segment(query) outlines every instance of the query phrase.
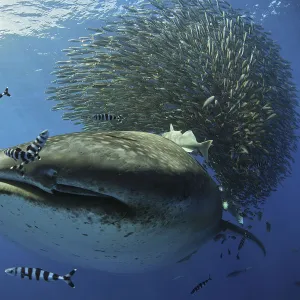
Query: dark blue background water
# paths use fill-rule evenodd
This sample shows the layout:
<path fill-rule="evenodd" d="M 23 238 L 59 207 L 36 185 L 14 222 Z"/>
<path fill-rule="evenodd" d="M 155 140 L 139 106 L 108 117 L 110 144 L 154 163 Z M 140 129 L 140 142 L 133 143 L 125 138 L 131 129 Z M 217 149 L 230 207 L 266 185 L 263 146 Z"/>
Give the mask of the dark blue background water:
<path fill-rule="evenodd" d="M 74 277 L 75 289 L 71 289 L 63 283 L 31 282 L 8 276 L 3 272 L 5 268 L 22 265 L 40 267 L 63 275 L 76 266 L 57 263 L 36 255 L 10 242 L 4 237 L 0 237 L 0 271 L 0 286 L 2 297 L 13 299 L 100 299 L 128 299 L 135 300 L 170 299 L 174 300 L 196 298 L 209 300 L 214 299 L 273 299 L 288 300 L 300 299 L 300 288 L 293 283 L 300 280 L 300 252 L 293 252 L 292 248 L 300 248 L 300 230 L 299 221 L 300 209 L 299 200 L 300 170 L 299 154 L 297 154 L 292 177 L 286 180 L 266 203 L 262 222 L 254 221 L 253 232 L 263 240 L 267 248 L 267 256 L 263 257 L 261 253 L 253 244 L 247 243 L 241 253 L 239 262 L 235 257 L 238 241 L 230 241 L 222 245 L 213 241 L 209 243 L 188 261 L 153 273 L 138 275 L 115 275 L 80 268 Z M 48 1 L 21 2 L 6 0 L 0 0 L 0 90 L 9 85 L 13 98 L 3 97 L 0 101 L 0 149 L 31 140 L 43 129 L 49 128 L 51 135 L 79 131 L 81 128 L 61 119 L 61 113 L 50 111 L 54 103 L 46 100 L 45 90 L 54 78 L 48 74 L 53 70 L 55 61 L 66 59 L 61 50 L 71 45 L 66 40 L 88 35 L 85 27 L 96 27 L 101 23 L 97 18 L 97 2 L 85 0 L 68 2 Z M 230 1 L 235 8 L 247 8 L 255 13 L 255 20 L 262 23 L 266 30 L 272 32 L 272 36 L 282 47 L 281 55 L 292 63 L 295 82 L 299 85 L 300 75 L 300 62 L 299 58 L 300 40 L 300 8 L 296 2 L 244 1 Z M 206 279 L 210 273 L 213 279 L 207 286 L 193 296 L 189 294 L 194 285 Z M 228 272 L 247 267 L 254 268 L 236 278 L 225 278 Z M 271 233 L 265 232 L 265 220 L 270 220 L 272 227 Z M 125 2 L 106 1 L 106 4 L 117 7 Z M 227 248 L 231 249 L 233 255 L 227 256 Z M 176 280 L 171 280 L 178 276 L 184 276 Z M 223 259 L 219 258 L 223 251 Z M 43 23 L 46 16 L 48 21 Z"/>

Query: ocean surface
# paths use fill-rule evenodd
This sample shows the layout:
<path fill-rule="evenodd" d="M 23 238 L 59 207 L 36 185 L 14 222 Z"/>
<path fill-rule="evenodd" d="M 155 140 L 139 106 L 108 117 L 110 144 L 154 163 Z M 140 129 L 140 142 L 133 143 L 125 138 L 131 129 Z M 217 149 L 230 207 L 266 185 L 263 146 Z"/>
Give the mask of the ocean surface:
<path fill-rule="evenodd" d="M 211 241 L 187 262 L 171 266 L 166 269 L 138 275 L 116 275 L 93 270 L 79 268 L 74 277 L 75 289 L 71 289 L 62 282 L 51 283 L 22 280 L 5 275 L 4 269 L 15 266 L 27 266 L 38 267 L 61 274 L 65 274 L 76 266 L 56 262 L 35 254 L 9 241 L 8 237 L 0 236 L 0 289 L 3 298 L 16 299 L 35 299 L 110 300 L 125 299 L 162 300 L 166 299 L 179 300 L 194 298 L 210 300 L 216 299 L 247 300 L 292 300 L 300 299 L 300 286 L 295 285 L 295 281 L 300 281 L 300 206 L 299 202 L 300 154 L 296 153 L 292 176 L 284 181 L 266 202 L 262 222 L 254 221 L 252 231 L 266 244 L 267 256 L 263 256 L 256 246 L 250 243 L 245 246 L 240 260 L 236 260 L 234 250 L 237 246 L 238 241 L 227 241 L 224 245 Z M 55 61 L 67 59 L 61 50 L 70 46 L 69 39 L 88 35 L 86 27 L 96 27 L 103 24 L 102 18 L 107 18 L 124 4 L 134 4 L 134 1 L 122 1 L 70 0 L 58 1 L 36 0 L 27 1 L 15 0 L 0 0 L 0 90 L 8 86 L 13 97 L 1 97 L 0 102 L 0 148 L 4 149 L 34 139 L 40 131 L 47 128 L 52 135 L 81 131 L 81 127 L 62 120 L 62 113 L 50 111 L 55 102 L 46 100 L 45 90 L 50 86 L 54 78 L 50 74 L 54 69 Z M 233 7 L 249 10 L 257 23 L 262 24 L 266 31 L 271 32 L 271 37 L 280 44 L 282 57 L 292 63 L 294 80 L 299 88 L 300 76 L 300 6 L 297 0 L 292 1 L 248 0 L 229 0 Z M 207 279 L 210 273 L 213 280 L 197 293 L 190 296 L 190 291 L 198 283 Z M 235 278 L 226 278 L 227 273 L 247 267 L 253 268 Z M 270 221 L 272 227 L 271 233 L 266 231 L 265 221 Z M 232 249 L 233 255 L 227 255 L 227 248 Z M 222 252 L 223 258 L 219 259 Z"/>

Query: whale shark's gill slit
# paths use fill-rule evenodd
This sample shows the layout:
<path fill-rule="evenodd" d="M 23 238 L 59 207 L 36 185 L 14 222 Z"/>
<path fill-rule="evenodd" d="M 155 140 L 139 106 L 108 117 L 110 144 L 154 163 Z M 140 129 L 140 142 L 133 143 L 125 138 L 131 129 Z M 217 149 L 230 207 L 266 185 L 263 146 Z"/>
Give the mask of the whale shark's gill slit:
<path fill-rule="evenodd" d="M 91 191 L 87 189 L 77 187 L 73 186 L 66 185 L 60 184 L 56 184 L 55 187 L 55 189 L 52 189 L 52 192 L 57 192 L 69 194 L 80 195 L 86 196 L 105 197 L 109 197 L 103 194 Z"/>
<path fill-rule="evenodd" d="M 118 199 L 110 196 L 99 194 L 96 196 L 67 193 L 65 189 L 64 192 L 53 190 L 53 197 L 49 197 L 49 205 L 53 206 L 57 206 L 58 208 L 62 208 L 73 211 L 77 209 L 81 209 L 90 210 L 94 212 L 99 211 L 99 215 L 105 213 L 108 215 L 112 215 L 116 214 L 120 216 L 120 219 L 123 219 L 127 217 L 131 218 L 135 216 L 135 210 L 129 206 Z M 58 196 L 61 201 L 55 201 Z"/>

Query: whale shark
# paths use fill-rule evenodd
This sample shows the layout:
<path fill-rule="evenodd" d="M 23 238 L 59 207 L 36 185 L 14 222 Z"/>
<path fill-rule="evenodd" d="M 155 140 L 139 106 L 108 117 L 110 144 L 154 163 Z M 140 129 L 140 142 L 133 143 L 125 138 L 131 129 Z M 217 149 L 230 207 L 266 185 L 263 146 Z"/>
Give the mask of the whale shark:
<path fill-rule="evenodd" d="M 139 273 L 153 270 L 186 260 L 222 230 L 231 230 L 243 235 L 247 233 L 248 238 L 254 241 L 265 254 L 265 247 L 253 234 L 227 221 L 222 220 L 222 201 L 218 187 L 198 162 L 179 146 L 167 139 L 155 134 L 130 131 L 115 131 L 111 132 L 79 132 L 54 136 L 49 138 L 40 154 L 41 158 L 24 166 L 24 176 L 11 166 L 18 163 L 0 151 L 0 234 L 23 247 L 57 261 L 61 261 L 79 267 L 91 268 L 114 273 Z M 30 142 L 15 146 L 24 149 Z"/>

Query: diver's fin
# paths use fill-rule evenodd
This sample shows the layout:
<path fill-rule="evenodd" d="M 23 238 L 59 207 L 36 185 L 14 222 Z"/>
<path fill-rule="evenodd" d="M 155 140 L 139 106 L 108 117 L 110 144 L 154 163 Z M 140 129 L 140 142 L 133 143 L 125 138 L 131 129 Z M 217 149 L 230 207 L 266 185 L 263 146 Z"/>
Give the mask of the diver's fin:
<path fill-rule="evenodd" d="M 251 240 L 257 244 L 263 252 L 265 257 L 266 255 L 266 250 L 262 242 L 252 233 L 228 221 L 221 220 L 220 226 L 223 231 L 228 230 L 229 230 L 241 235 L 247 235 L 247 238 Z"/>

